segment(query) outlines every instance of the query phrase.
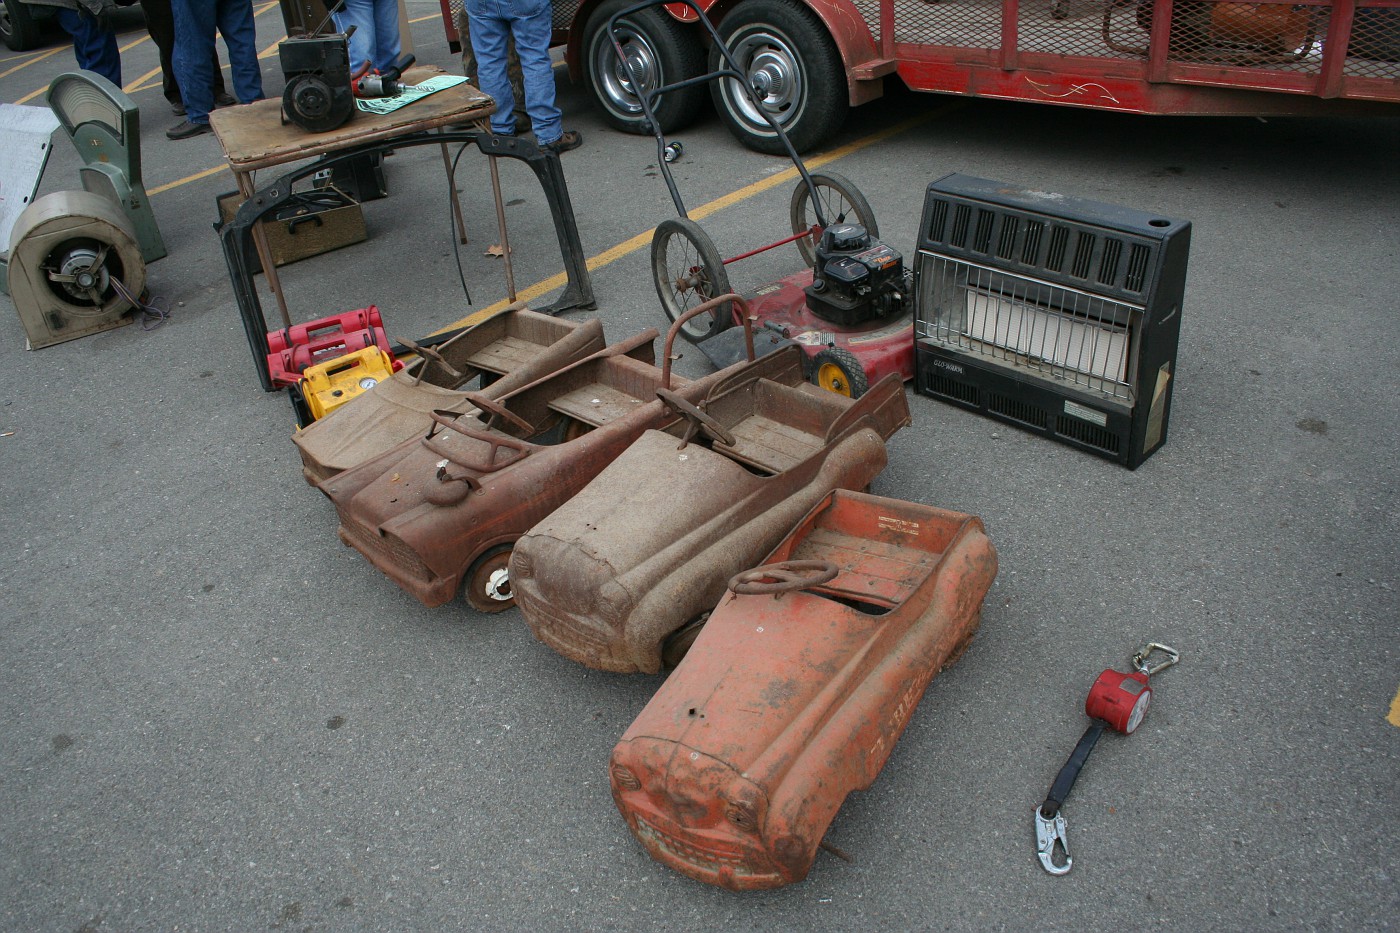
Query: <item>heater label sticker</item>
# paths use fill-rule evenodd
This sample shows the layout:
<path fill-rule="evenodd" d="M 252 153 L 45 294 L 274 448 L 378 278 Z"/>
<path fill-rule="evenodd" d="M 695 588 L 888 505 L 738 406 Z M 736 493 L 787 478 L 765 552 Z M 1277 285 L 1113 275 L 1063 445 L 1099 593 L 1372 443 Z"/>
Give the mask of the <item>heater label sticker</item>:
<path fill-rule="evenodd" d="M 878 516 L 878 524 L 881 528 L 913 536 L 918 536 L 920 532 L 920 523 L 889 516 Z"/>
<path fill-rule="evenodd" d="M 965 371 L 963 366 L 939 358 L 934 358 L 932 362 L 935 367 L 941 368 L 957 374 L 964 374 Z"/>
<path fill-rule="evenodd" d="M 1098 411 L 1067 400 L 1064 404 L 1064 413 L 1095 424 L 1101 427 L 1106 427 L 1107 421 L 1107 414 Z"/>

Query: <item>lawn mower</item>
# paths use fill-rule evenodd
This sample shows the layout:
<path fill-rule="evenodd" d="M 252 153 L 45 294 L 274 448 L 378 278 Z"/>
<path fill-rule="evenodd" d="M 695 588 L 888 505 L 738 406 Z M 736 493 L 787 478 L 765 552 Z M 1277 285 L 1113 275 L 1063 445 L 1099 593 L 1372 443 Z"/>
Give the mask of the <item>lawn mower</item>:
<path fill-rule="evenodd" d="M 673 322 L 691 308 L 731 291 L 725 266 L 788 243 L 795 243 L 809 268 L 762 287 L 748 296 L 756 324 L 772 333 L 761 349 L 769 351 L 790 342 L 803 347 L 808 378 L 821 387 L 855 398 L 888 373 L 898 373 L 905 381 L 914 377 L 912 281 L 899 252 L 879 240 L 877 223 L 869 204 L 853 183 L 837 173 L 810 173 L 773 113 L 790 105 L 773 76 L 760 67 L 747 79 L 714 27 L 693 0 L 645 0 L 615 13 L 608 24 L 617 57 L 635 89 L 646 88 L 646 76 L 634 70 L 643 68 L 622 50 L 629 28 L 623 21 L 652 6 L 685 5 L 709 32 L 721 66 L 709 72 L 639 93 L 637 98 L 657 141 L 657 162 L 679 216 L 661 222 L 654 232 L 651 250 L 652 277 L 664 311 Z M 722 259 L 711 238 L 689 217 L 671 172 L 667 140 L 654 111 L 662 94 L 726 78 L 744 91 L 753 112 L 768 122 L 801 176 L 790 202 L 791 235 L 727 259 Z M 692 319 L 681 332 L 719 368 L 730 364 L 744 353 L 739 332 L 729 330 L 737 321 L 732 303 L 725 303 L 712 314 Z"/>

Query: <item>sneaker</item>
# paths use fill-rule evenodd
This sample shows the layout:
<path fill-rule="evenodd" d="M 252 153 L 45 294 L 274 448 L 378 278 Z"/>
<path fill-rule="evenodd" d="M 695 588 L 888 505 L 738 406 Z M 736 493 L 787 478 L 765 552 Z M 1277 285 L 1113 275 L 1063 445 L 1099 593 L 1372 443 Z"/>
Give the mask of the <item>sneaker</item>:
<path fill-rule="evenodd" d="M 208 123 L 194 123 L 187 120 L 165 131 L 168 139 L 179 140 L 189 138 L 210 132 L 211 128 Z"/>
<path fill-rule="evenodd" d="M 559 138 L 553 141 L 541 144 L 540 148 L 548 150 L 557 155 L 578 148 L 582 143 L 582 136 L 580 132 L 575 130 L 568 130 L 563 132 Z"/>
<path fill-rule="evenodd" d="M 226 107 L 238 105 L 238 100 L 226 92 L 216 95 L 214 103 L 216 107 Z"/>
<path fill-rule="evenodd" d="M 183 117 L 187 115 L 186 107 L 181 103 L 171 103 L 171 110 L 173 114 L 178 117 Z"/>

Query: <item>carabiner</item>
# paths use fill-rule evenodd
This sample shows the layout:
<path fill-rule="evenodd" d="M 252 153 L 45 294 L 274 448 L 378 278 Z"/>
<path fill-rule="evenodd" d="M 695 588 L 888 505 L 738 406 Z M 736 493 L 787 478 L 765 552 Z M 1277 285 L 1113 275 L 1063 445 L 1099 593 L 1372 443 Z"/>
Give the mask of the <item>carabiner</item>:
<path fill-rule="evenodd" d="M 1066 836 L 1066 824 L 1063 815 L 1057 811 L 1054 817 L 1048 818 L 1043 815 L 1041 808 L 1037 808 L 1035 814 L 1038 857 L 1045 870 L 1052 875 L 1063 875 L 1069 872 L 1072 866 L 1072 859 L 1068 850 Z M 1064 860 L 1062 865 L 1055 863 L 1056 848 Z"/>
<path fill-rule="evenodd" d="M 1152 642 L 1142 647 L 1133 655 L 1131 663 L 1136 671 L 1150 677 L 1169 667 L 1178 663 L 1180 655 L 1175 649 L 1160 643 Z M 1147 660 L 1156 651 L 1160 651 L 1167 655 L 1167 659 L 1154 665 L 1148 665 Z"/>

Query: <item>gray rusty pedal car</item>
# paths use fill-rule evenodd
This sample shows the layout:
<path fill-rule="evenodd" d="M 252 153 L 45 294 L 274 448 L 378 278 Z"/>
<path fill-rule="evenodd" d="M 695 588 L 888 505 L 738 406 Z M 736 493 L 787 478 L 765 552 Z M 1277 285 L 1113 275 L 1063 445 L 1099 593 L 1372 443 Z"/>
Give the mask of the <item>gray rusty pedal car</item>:
<path fill-rule="evenodd" d="M 604 347 L 603 329 L 599 320 L 571 321 L 517 307 L 510 307 L 431 349 L 401 340 L 421 357 L 378 385 L 304 428 L 292 437 L 302 456 L 304 477 L 313 485 L 424 433 L 431 427 L 434 410 L 462 413 L 474 408 L 461 387 L 480 377 L 480 395 L 493 400 Z"/>
<path fill-rule="evenodd" d="M 668 431 L 673 446 L 689 422 L 667 404 L 693 408 L 713 386 L 776 375 L 786 380 L 801 380 L 800 366 L 787 356 L 753 358 L 691 382 L 670 372 L 671 349 L 678 326 L 672 325 L 665 344 L 665 366 L 653 365 L 655 329 L 606 349 L 494 400 L 472 392 L 464 395 L 473 412 L 433 412 L 431 429 L 360 465 L 321 482 L 318 487 L 335 503 L 340 519 L 339 537 L 429 607 L 447 603 L 461 588 L 470 604 L 481 611 L 499 611 L 514 605 L 507 566 L 515 539 L 573 496 L 646 430 Z"/>
<path fill-rule="evenodd" d="M 789 345 L 763 359 L 782 358 L 781 378 L 729 379 L 711 385 L 698 404 L 675 404 L 691 423 L 687 436 L 702 435 L 700 442 L 678 444 L 672 435 L 649 430 L 566 504 L 529 530 L 517 543 L 509 566 L 514 594 L 534 635 L 564 656 L 590 667 L 617 672 L 653 672 L 681 657 L 733 574 L 755 566 L 816 503 L 836 489 L 865 489 L 887 463 L 885 440 L 911 421 L 906 397 L 899 376 L 886 376 L 857 401 L 802 381 L 801 348 Z"/>

